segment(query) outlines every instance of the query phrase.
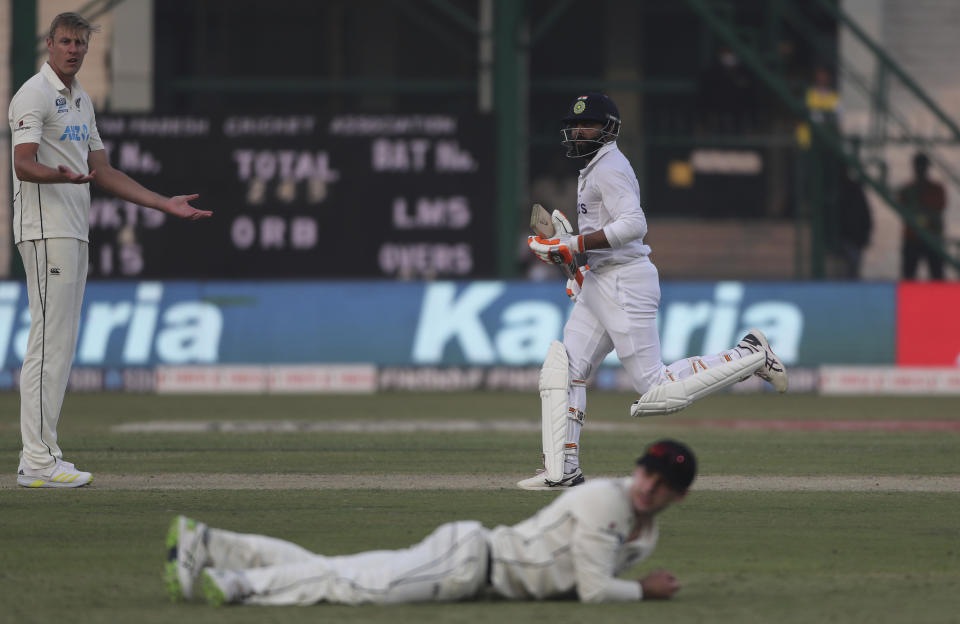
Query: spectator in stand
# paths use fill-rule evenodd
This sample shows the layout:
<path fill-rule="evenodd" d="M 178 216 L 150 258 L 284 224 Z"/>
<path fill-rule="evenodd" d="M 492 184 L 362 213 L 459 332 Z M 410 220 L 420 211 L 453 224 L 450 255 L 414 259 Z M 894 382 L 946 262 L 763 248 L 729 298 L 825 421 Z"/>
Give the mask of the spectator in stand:
<path fill-rule="evenodd" d="M 944 234 L 944 212 L 946 205 L 946 196 L 944 186 L 928 178 L 930 159 L 926 154 L 919 152 L 913 158 L 914 179 L 900 190 L 897 197 L 898 202 L 914 215 L 917 225 L 942 243 Z M 940 280 L 944 279 L 943 259 L 938 250 L 931 248 L 910 225 L 905 225 L 903 236 L 902 257 L 902 275 L 904 279 L 911 280 L 916 279 L 919 261 L 925 258 L 931 279 Z"/>
<path fill-rule="evenodd" d="M 863 249 L 869 244 L 873 225 L 871 212 L 858 174 L 852 170 L 848 170 L 846 175 L 841 178 L 840 184 L 837 220 L 838 252 L 844 263 L 844 277 L 855 280 L 860 278 Z"/>

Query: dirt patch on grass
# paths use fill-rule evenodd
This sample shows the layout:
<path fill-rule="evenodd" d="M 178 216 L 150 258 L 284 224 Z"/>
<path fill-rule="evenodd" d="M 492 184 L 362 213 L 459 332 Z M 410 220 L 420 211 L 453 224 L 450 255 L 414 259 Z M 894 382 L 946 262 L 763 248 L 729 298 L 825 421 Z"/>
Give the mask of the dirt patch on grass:
<path fill-rule="evenodd" d="M 328 475 L 303 474 L 170 474 L 132 475 L 96 474 L 90 489 L 103 490 L 203 490 L 211 489 L 242 490 L 271 489 L 275 490 L 296 489 L 320 490 L 333 489 L 376 489 L 399 490 L 427 489 L 456 490 L 482 490 L 515 489 L 515 482 L 529 475 Z M 698 477 L 693 489 L 704 491 L 811 491 L 876 492 L 902 491 L 907 492 L 960 492 L 960 476 L 884 476 L 880 477 L 858 476 L 772 476 L 709 475 Z M 0 482 L 0 489 L 16 489 L 13 479 Z"/>

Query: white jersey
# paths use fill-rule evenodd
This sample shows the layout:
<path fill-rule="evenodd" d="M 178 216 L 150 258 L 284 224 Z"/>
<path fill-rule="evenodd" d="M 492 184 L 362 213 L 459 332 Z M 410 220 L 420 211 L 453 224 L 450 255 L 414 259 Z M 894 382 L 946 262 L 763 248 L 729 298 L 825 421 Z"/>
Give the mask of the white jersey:
<path fill-rule="evenodd" d="M 65 86 L 47 62 L 39 71 L 21 87 L 10 103 L 8 118 L 12 133 L 12 149 L 23 143 L 38 143 L 37 161 L 52 168 L 63 165 L 78 173 L 89 174 L 87 159 L 89 152 L 104 149 L 98 132 L 91 100 L 75 78 L 71 89 Z M 15 242 L 48 238 L 73 238 L 88 242 L 90 199 L 89 184 L 41 184 L 19 181 L 14 168 L 13 231 Z"/>
<path fill-rule="evenodd" d="M 587 262 L 593 271 L 611 265 L 624 264 L 650 254 L 650 247 L 642 243 L 647 231 L 647 225 L 640 201 L 638 181 L 630 163 L 613 141 L 603 146 L 580 172 L 578 183 L 578 202 L 577 206 L 579 234 L 589 234 L 603 229 L 612 248 L 587 251 Z"/>
<path fill-rule="evenodd" d="M 654 550 L 658 536 L 657 523 L 653 522 L 632 541 L 626 541 L 636 525 L 636 517 L 630 498 L 630 489 L 633 478 L 597 479 L 568 490 L 531 518 L 512 527 L 500 526 L 492 530 L 489 537 L 492 563 L 491 583 L 498 594 L 513 599 L 541 599 L 568 596 L 574 593 L 584 602 L 603 602 L 641 600 L 642 592 L 639 582 L 614 578 L 620 573 L 649 556 Z"/>

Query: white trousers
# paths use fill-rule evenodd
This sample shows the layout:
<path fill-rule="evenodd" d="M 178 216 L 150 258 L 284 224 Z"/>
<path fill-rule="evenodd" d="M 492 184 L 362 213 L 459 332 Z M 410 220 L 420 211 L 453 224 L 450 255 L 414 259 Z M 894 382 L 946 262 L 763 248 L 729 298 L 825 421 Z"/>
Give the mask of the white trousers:
<path fill-rule="evenodd" d="M 351 555 L 329 557 L 312 553 L 292 543 L 269 537 L 209 529 L 207 546 L 212 568 L 241 571 L 243 581 L 251 593 L 243 600 L 245 604 L 272 605 L 307 605 L 323 602 L 346 604 L 378 603 L 382 604 L 433 601 L 455 601 L 476 596 L 486 585 L 488 558 L 487 530 L 477 521 L 462 521 L 442 525 L 417 544 L 405 549 L 373 551 Z"/>
<path fill-rule="evenodd" d="M 57 427 L 77 342 L 79 323 L 88 267 L 88 243 L 71 237 L 22 241 L 17 246 L 22 258 L 26 276 L 31 324 L 20 380 L 21 412 L 20 417 L 23 448 L 21 460 L 30 469 L 43 469 L 51 466 L 63 455 L 57 441 Z"/>
<path fill-rule="evenodd" d="M 564 331 L 564 342 L 568 355 L 570 380 L 586 380 L 612 350 L 615 350 L 637 393 L 641 395 L 652 387 L 696 373 L 700 369 L 712 367 L 742 356 L 735 348 L 713 355 L 686 358 L 666 366 L 661 359 L 661 351 L 656 319 L 661 296 L 658 271 L 648 257 L 626 264 L 587 272 L 582 287 Z M 586 389 L 582 386 L 571 386 L 570 391 L 570 406 L 586 412 Z"/>

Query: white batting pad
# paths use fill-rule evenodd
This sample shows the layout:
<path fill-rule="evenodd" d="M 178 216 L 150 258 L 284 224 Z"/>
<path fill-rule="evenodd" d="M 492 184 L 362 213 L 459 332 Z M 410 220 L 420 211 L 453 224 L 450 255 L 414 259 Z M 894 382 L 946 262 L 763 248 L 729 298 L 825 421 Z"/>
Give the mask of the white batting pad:
<path fill-rule="evenodd" d="M 765 363 L 766 355 L 761 351 L 724 364 L 703 370 L 680 381 L 669 382 L 653 387 L 632 404 L 630 411 L 631 416 L 638 417 L 667 414 L 680 411 L 696 400 L 727 387 L 750 376 Z"/>
<path fill-rule="evenodd" d="M 564 455 L 567 427 L 569 378 L 568 373 L 568 357 L 564 345 L 558 341 L 552 341 L 540 373 L 539 386 L 541 400 L 542 430 L 542 440 L 544 460 L 545 476 L 549 481 L 560 481 L 563 477 Z"/>

